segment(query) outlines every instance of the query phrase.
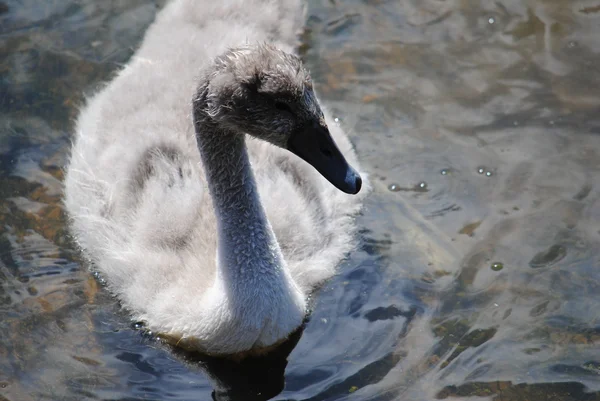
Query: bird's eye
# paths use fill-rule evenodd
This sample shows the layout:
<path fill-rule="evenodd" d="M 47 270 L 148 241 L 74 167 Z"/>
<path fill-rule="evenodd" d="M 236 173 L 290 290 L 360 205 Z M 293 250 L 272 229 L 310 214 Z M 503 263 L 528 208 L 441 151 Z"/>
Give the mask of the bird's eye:
<path fill-rule="evenodd" d="M 291 108 L 287 103 L 279 101 L 276 101 L 275 104 L 275 108 L 280 111 L 290 113 L 290 114 L 292 113 L 292 109 Z"/>

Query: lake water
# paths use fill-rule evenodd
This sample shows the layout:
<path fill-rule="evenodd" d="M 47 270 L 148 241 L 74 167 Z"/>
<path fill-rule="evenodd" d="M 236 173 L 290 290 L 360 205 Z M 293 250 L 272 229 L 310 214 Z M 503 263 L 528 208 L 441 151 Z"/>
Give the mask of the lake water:
<path fill-rule="evenodd" d="M 164 1 L 2 0 L 0 12 L 0 400 L 210 400 L 214 388 L 216 399 L 249 400 L 412 400 L 577 401 L 600 400 L 600 3 L 596 1 L 342 0 L 311 1 L 301 54 L 310 68 L 322 101 L 348 129 L 375 188 L 359 218 L 360 246 L 339 268 L 339 274 L 313 295 L 315 310 L 302 333 L 276 355 L 239 364 L 174 352 L 134 326 L 89 271 L 67 235 L 60 199 L 62 173 L 74 117 L 85 93 L 90 93 L 128 59 Z"/>

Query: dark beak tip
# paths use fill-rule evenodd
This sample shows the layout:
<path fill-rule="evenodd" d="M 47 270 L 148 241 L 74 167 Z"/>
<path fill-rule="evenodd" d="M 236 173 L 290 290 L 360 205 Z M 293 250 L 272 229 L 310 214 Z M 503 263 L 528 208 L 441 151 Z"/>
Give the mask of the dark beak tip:
<path fill-rule="evenodd" d="M 352 177 L 347 180 L 347 185 L 344 191 L 345 192 L 352 195 L 355 195 L 359 193 L 361 189 L 362 185 L 362 180 L 361 176 L 357 173 L 353 171 Z"/>
<path fill-rule="evenodd" d="M 354 194 L 358 194 L 360 191 L 362 187 L 362 180 L 361 176 L 357 174 L 356 177 L 355 186 L 355 190 Z"/>

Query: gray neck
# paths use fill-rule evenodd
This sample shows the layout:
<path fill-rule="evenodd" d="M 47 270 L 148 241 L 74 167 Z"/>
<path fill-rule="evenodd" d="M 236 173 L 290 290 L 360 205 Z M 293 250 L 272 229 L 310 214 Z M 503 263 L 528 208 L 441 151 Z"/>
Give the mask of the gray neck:
<path fill-rule="evenodd" d="M 202 119 L 196 118 L 196 136 L 217 219 L 218 239 L 218 274 L 230 287 L 243 283 L 247 285 L 257 285 L 261 279 L 272 280 L 273 275 L 280 276 L 285 264 L 278 243 L 261 204 L 254 175 L 252 171 L 246 147 L 244 134 L 239 134 L 217 128 L 208 118 Z"/>

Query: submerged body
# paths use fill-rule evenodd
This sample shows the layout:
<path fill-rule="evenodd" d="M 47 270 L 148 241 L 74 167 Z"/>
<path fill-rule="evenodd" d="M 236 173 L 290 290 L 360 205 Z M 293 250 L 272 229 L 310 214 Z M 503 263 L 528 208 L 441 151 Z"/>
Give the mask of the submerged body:
<path fill-rule="evenodd" d="M 192 99 L 199 99 L 202 75 L 226 51 L 248 42 L 269 42 L 289 53 L 293 50 L 302 19 L 301 5 L 295 0 L 220 1 L 174 0 L 159 14 L 133 58 L 108 85 L 90 99 L 78 118 L 72 153 L 65 180 L 65 200 L 73 234 L 111 289 L 136 320 L 144 320 L 150 328 L 188 346 L 211 353 L 226 354 L 262 349 L 284 339 L 301 324 L 306 312 L 306 296 L 313 287 L 332 275 L 337 264 L 353 246 L 353 215 L 359 210 L 362 196 L 347 195 L 334 187 L 310 165 L 287 150 L 245 135 L 214 133 L 195 114 L 205 106 L 193 106 Z M 356 165 L 356 157 L 346 136 L 338 126 L 330 126 L 331 135 L 350 163 Z"/>

